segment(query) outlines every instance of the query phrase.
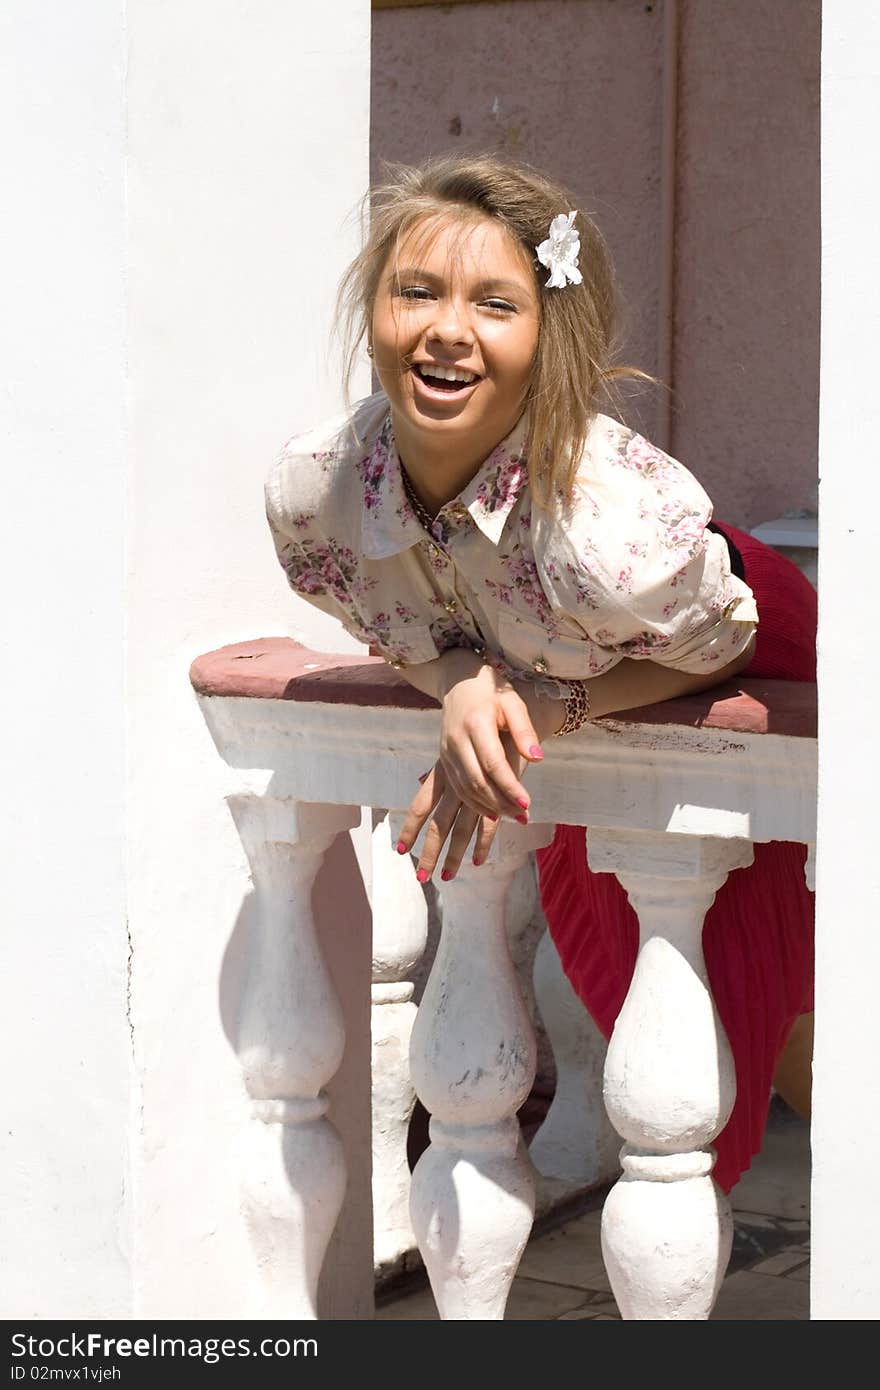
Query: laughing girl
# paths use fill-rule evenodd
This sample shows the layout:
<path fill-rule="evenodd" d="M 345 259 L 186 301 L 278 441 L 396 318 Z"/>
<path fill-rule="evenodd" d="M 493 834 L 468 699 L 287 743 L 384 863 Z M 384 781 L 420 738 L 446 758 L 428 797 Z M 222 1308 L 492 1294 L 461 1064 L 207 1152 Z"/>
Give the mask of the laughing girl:
<path fill-rule="evenodd" d="M 532 170 L 488 157 L 450 157 L 396 172 L 393 181 L 373 191 L 367 243 L 344 277 L 341 296 L 352 358 L 365 341 L 381 390 L 288 444 L 267 483 L 268 515 L 278 556 L 292 587 L 381 654 L 443 708 L 439 758 L 411 803 L 397 849 L 407 854 L 428 823 L 416 869 L 419 880 L 454 878 L 466 852 L 479 867 L 487 857 L 501 816 L 528 823 L 529 793 L 521 777 L 547 738 L 570 735 L 593 718 L 709 688 L 736 675 L 815 680 L 815 593 L 793 564 L 740 531 L 712 522 L 712 504 L 692 472 L 610 415 L 616 379 L 639 372 L 612 364 L 615 300 L 612 267 L 600 232 L 562 187 Z M 731 1120 L 716 1141 L 716 1180 L 728 1190 L 760 1146 L 772 1079 L 803 1110 L 812 986 L 812 903 L 803 880 L 803 846 L 756 843 L 754 865 L 729 875 L 705 921 L 704 951 L 715 998 L 737 1063 L 738 1094 Z M 552 845 L 538 856 L 542 903 L 567 976 L 607 1037 L 625 997 L 637 952 L 638 923 L 616 878 L 589 871 L 583 828 L 558 826 Z"/>

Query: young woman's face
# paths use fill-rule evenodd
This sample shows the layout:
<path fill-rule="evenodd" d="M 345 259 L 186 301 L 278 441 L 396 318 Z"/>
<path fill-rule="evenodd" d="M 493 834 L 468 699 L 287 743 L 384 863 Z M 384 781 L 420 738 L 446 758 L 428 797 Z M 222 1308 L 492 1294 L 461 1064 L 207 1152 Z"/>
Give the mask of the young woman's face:
<path fill-rule="evenodd" d="M 392 407 L 396 427 L 414 440 L 484 451 L 484 457 L 510 432 L 523 410 L 539 336 L 540 309 L 532 271 L 521 248 L 497 222 L 484 218 L 469 225 L 460 223 L 418 224 L 406 235 L 383 269 L 372 316 L 372 341 L 375 369 Z"/>

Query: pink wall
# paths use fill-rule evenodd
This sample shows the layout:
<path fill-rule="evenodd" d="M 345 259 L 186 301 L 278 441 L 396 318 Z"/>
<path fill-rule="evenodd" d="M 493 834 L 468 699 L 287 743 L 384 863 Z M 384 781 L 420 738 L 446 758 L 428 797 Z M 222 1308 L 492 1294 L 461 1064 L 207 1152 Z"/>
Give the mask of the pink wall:
<path fill-rule="evenodd" d="M 738 0 L 732 5 L 693 0 L 682 7 L 677 188 L 675 379 L 679 404 L 673 443 L 683 459 L 696 460 L 720 514 L 754 524 L 791 508 L 816 509 L 819 334 L 819 0 Z"/>
<path fill-rule="evenodd" d="M 674 180 L 676 201 L 671 449 L 698 474 L 715 501 L 717 515 L 748 527 L 791 508 L 815 508 L 818 366 L 818 98 L 819 0 L 738 0 L 734 6 L 709 0 L 683 0 L 679 5 L 678 124 Z M 382 159 L 412 161 L 449 149 L 490 149 L 524 158 L 562 179 L 603 228 L 615 255 L 624 303 L 624 357 L 651 372 L 657 371 L 662 250 L 660 230 L 664 5 L 636 0 L 501 0 L 481 3 L 382 10 L 373 12 L 372 153 L 374 177 Z M 652 434 L 659 429 L 656 399 L 644 396 L 630 403 L 626 418 Z"/>

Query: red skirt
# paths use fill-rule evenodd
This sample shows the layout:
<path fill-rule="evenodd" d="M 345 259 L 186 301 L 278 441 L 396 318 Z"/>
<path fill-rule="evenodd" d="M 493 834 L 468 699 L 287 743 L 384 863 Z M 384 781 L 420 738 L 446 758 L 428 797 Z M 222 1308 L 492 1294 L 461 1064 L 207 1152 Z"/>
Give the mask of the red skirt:
<path fill-rule="evenodd" d="M 753 865 L 730 873 L 705 918 L 702 947 L 717 1008 L 730 1043 L 736 1067 L 737 1096 L 730 1120 L 716 1140 L 717 1162 L 713 1174 L 724 1191 L 731 1189 L 761 1147 L 776 1063 L 796 1017 L 813 1009 L 813 898 L 804 880 L 805 845 L 788 842 L 755 843 Z M 542 905 L 568 979 L 607 1039 L 628 991 L 638 951 L 638 919 L 615 875 L 589 871 L 584 827 L 558 825 L 552 844 L 537 854 Z M 815 682 L 817 598 L 812 586 L 792 562 L 745 533 L 723 526 L 742 554 L 746 580 L 755 595 L 760 618 L 755 652 L 747 676 Z"/>

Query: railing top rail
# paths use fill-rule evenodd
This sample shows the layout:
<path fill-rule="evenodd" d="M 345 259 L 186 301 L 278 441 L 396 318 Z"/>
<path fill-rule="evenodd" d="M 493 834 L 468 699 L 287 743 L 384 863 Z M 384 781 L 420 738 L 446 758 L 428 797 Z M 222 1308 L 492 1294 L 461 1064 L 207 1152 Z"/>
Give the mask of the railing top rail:
<path fill-rule="evenodd" d="M 435 702 L 408 684 L 404 677 L 376 656 L 316 652 L 286 637 L 269 637 L 230 645 L 197 657 L 190 668 L 190 680 L 198 695 L 371 707 L 421 709 L 436 708 Z M 709 691 L 631 710 L 596 723 L 671 725 L 815 739 L 817 731 L 817 686 L 809 683 L 745 678 L 724 683 Z"/>

